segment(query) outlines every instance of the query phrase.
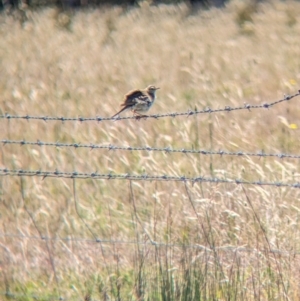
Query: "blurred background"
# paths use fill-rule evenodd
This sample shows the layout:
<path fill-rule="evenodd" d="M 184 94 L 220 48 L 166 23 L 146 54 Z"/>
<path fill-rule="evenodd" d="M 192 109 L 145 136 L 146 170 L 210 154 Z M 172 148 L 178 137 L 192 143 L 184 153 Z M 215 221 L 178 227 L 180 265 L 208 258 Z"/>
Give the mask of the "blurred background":
<path fill-rule="evenodd" d="M 300 1 L 264 1 L 76 1 L 2 1 L 0 19 L 0 300 L 279 300 L 298 300 L 300 296 L 299 282 L 300 260 L 299 121 L 300 39 Z M 152 117 L 136 120 L 130 111 L 122 113 L 119 119 L 110 119 L 119 109 L 125 94 L 132 89 L 142 89 L 149 85 L 158 86 L 157 99 L 149 112 Z"/>
<path fill-rule="evenodd" d="M 41 1 L 37 0 L 37 1 L 13 1 L 8 0 L 8 1 L 1 1 L 1 7 L 4 8 L 8 6 L 11 6 L 15 8 L 19 8 L 21 3 L 23 5 L 28 5 L 31 7 L 44 6 L 55 5 L 67 7 L 82 7 L 86 6 L 109 5 L 121 5 L 132 6 L 141 4 L 143 2 L 147 2 L 154 5 L 165 3 L 166 4 L 178 4 L 185 1 L 179 0 L 168 0 L 164 1 L 160 0 L 151 0 L 147 1 L 135 0 L 105 0 L 91 1 L 87 0 L 81 1 L 76 0 L 68 1 L 45 1 L 47 0 Z M 198 7 L 223 6 L 227 0 L 190 0 L 185 3 Z"/>

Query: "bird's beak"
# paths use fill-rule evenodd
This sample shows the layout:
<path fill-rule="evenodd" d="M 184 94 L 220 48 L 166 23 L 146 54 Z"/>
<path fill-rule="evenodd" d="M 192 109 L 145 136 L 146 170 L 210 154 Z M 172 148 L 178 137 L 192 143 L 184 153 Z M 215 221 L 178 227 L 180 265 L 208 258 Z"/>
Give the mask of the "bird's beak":
<path fill-rule="evenodd" d="M 156 90 L 160 89 L 160 87 L 157 87 Z"/>

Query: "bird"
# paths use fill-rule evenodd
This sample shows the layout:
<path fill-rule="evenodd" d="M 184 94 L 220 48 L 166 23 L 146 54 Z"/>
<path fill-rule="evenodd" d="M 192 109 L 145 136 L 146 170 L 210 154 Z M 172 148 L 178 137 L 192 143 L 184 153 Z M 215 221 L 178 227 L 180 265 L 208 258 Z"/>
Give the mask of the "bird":
<path fill-rule="evenodd" d="M 157 87 L 150 85 L 144 89 L 139 89 L 133 90 L 127 93 L 124 97 L 123 102 L 121 105 L 123 108 L 114 115 L 111 117 L 113 118 L 123 112 L 123 111 L 130 110 L 132 111 L 134 115 L 137 115 L 137 119 L 139 119 L 143 117 L 147 117 L 147 115 L 142 114 L 149 110 L 153 104 L 156 98 L 156 90 L 160 89 L 161 88 Z"/>

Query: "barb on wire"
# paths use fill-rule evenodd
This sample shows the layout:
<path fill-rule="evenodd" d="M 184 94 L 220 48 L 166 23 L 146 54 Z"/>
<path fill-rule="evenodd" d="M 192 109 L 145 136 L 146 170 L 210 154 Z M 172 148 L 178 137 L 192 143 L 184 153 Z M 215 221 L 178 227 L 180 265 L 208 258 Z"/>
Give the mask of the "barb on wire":
<path fill-rule="evenodd" d="M 146 174 L 138 175 L 126 173 L 127 174 L 100 173 L 96 172 L 88 173 L 84 173 L 75 171 L 71 172 L 63 172 L 58 170 L 52 171 L 32 170 L 18 169 L 12 169 L 2 168 L 0 171 L 0 176 L 20 176 L 37 177 L 41 177 L 44 179 L 48 177 L 52 178 L 89 179 L 99 179 L 112 180 L 119 179 L 123 180 L 146 181 L 173 181 L 190 182 L 194 184 L 199 182 L 214 183 L 220 184 L 224 183 L 233 184 L 239 184 L 264 186 L 287 187 L 296 188 L 300 188 L 300 183 L 298 182 L 294 183 L 278 182 L 252 181 L 248 181 L 240 179 L 216 178 L 218 177 L 211 178 L 202 176 L 190 177 L 186 177 L 185 175 L 179 176 L 157 175 L 150 175 Z"/>
<path fill-rule="evenodd" d="M 35 240 L 54 241 L 74 242 L 83 243 L 98 243 L 112 245 L 118 244 L 123 245 L 142 245 L 164 247 L 192 248 L 202 250 L 209 252 L 213 252 L 211 248 L 198 244 L 185 244 L 173 243 L 169 244 L 164 242 L 155 242 L 155 245 L 150 241 L 126 240 L 103 239 L 101 238 L 94 239 L 82 237 L 53 237 L 45 235 L 41 236 L 33 236 L 20 234 L 2 233 L 0 231 L 0 237 L 5 237 L 15 239 L 24 239 Z M 271 252 L 280 254 L 285 255 L 300 255 L 300 252 L 291 251 L 287 250 L 273 249 L 262 249 L 252 248 L 241 246 L 221 246 L 213 248 L 217 251 L 244 252 L 256 252 L 267 253 Z"/>
<path fill-rule="evenodd" d="M 145 117 L 138 119 L 149 118 L 153 118 L 155 119 L 167 117 L 185 116 L 189 116 L 201 114 L 207 114 L 225 112 L 237 111 L 241 110 L 262 109 L 268 109 L 282 102 L 290 100 L 300 95 L 300 89 L 298 92 L 292 95 L 284 95 L 284 98 L 273 102 L 256 105 L 244 104 L 243 106 L 235 107 L 225 106 L 224 108 L 216 109 L 212 109 L 208 107 L 202 110 L 189 110 L 186 112 L 177 112 L 161 114 L 148 115 Z M 60 122 L 77 121 L 81 122 L 92 121 L 100 122 L 105 121 L 114 121 L 132 119 L 137 119 L 137 116 L 119 117 L 121 116 L 113 117 L 102 117 L 98 116 L 94 117 L 78 117 L 48 116 L 40 116 L 20 115 L 14 115 L 8 113 L 0 115 L 0 119 L 5 119 L 9 120 L 18 119 L 31 120 L 54 121 L 62 121 Z"/>
<path fill-rule="evenodd" d="M 130 151 L 143 151 L 156 152 L 173 153 L 196 154 L 208 155 L 231 156 L 235 156 L 242 157 L 240 156 L 257 157 L 274 157 L 282 159 L 287 158 L 300 159 L 300 155 L 287 154 L 283 153 L 266 153 L 261 151 L 256 153 L 239 151 L 237 152 L 232 152 L 221 150 L 216 151 L 212 150 L 190 149 L 174 149 L 171 147 L 160 148 L 156 147 L 144 146 L 139 146 L 135 147 L 129 146 L 119 146 L 110 144 L 108 145 L 89 144 L 73 143 L 49 142 L 44 142 L 39 140 L 35 141 L 17 140 L 12 140 L 4 139 L 0 141 L 3 145 L 10 144 L 18 145 L 22 146 L 26 145 L 35 146 L 46 146 L 68 148 L 72 148 L 79 149 L 77 148 L 99 149 L 113 150 L 115 151 L 119 150 Z"/>

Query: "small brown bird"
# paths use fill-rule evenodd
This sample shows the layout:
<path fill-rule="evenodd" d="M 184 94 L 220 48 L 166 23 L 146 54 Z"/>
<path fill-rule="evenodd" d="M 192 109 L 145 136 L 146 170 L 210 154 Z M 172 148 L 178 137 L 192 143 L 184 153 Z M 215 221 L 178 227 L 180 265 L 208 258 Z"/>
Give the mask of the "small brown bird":
<path fill-rule="evenodd" d="M 118 115 L 122 112 L 130 109 L 133 113 L 135 115 L 140 115 L 136 117 L 138 118 L 145 117 L 148 115 L 143 115 L 143 113 L 147 112 L 153 104 L 155 100 L 156 96 L 156 92 L 159 88 L 152 85 L 149 85 L 146 89 L 140 90 L 135 90 L 131 91 L 125 95 L 123 102 L 121 105 L 123 108 L 118 112 L 114 115 L 113 114 L 112 118 Z"/>

